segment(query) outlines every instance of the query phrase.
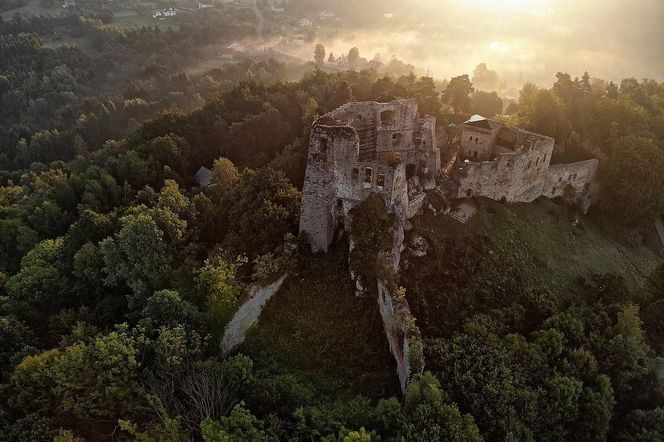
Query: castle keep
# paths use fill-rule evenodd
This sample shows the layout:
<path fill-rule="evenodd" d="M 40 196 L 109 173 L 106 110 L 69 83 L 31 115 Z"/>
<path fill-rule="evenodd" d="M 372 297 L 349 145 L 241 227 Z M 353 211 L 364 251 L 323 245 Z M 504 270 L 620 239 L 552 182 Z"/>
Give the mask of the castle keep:
<path fill-rule="evenodd" d="M 300 231 L 307 235 L 314 251 L 326 251 L 337 231 L 344 227 L 346 217 L 350 210 L 373 193 L 379 194 L 384 200 L 388 209 L 404 218 L 411 218 L 418 211 L 425 197 L 425 186 L 428 190 L 435 188 L 435 175 L 440 169 L 440 151 L 436 148 L 435 127 L 435 118 L 429 116 L 419 117 L 416 100 L 399 100 L 386 103 L 367 102 L 347 104 L 318 119 L 312 128 L 306 173 L 303 189 Z"/>

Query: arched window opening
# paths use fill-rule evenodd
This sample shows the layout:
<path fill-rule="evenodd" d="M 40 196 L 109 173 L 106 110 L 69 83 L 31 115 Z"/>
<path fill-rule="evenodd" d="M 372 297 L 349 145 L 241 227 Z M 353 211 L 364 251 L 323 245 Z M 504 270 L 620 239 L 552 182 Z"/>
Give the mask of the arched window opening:
<path fill-rule="evenodd" d="M 380 116 L 381 124 L 384 125 L 390 125 L 394 124 L 394 112 L 387 110 L 382 112 L 381 112 Z"/>

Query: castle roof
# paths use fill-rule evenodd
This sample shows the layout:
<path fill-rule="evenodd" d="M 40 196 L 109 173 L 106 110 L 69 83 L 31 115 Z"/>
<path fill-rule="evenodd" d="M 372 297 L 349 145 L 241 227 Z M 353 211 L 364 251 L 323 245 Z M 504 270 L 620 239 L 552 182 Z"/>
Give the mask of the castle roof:
<path fill-rule="evenodd" d="M 492 120 L 477 114 L 470 116 L 470 118 L 464 123 L 471 126 L 473 126 L 488 129 L 496 129 L 504 126 L 505 124 L 495 120 Z"/>

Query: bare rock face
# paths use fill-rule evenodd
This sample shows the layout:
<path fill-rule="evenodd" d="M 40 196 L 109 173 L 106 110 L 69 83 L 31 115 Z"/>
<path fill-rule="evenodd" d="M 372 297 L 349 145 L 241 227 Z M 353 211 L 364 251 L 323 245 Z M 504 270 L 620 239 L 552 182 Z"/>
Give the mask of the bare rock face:
<path fill-rule="evenodd" d="M 429 246 L 428 241 L 422 236 L 418 234 L 413 234 L 408 238 L 407 245 L 407 249 L 410 254 L 415 257 L 423 257 L 427 254 Z"/>
<path fill-rule="evenodd" d="M 354 283 L 355 287 L 355 293 L 356 297 L 362 297 L 366 292 L 366 288 L 361 280 L 360 276 L 354 271 L 350 257 L 355 245 L 355 244 L 351 237 L 349 241 L 348 265 L 351 279 Z"/>
<path fill-rule="evenodd" d="M 449 210 L 449 202 L 443 193 L 440 188 L 436 188 L 434 191 L 427 193 L 426 203 L 425 206 L 427 210 L 431 212 L 434 216 L 445 213 Z"/>

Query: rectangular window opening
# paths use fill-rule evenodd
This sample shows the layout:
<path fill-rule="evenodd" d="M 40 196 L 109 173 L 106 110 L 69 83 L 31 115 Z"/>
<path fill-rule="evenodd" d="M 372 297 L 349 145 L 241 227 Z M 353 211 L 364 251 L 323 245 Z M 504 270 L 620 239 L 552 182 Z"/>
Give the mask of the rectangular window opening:
<path fill-rule="evenodd" d="M 366 168 L 365 169 L 365 174 L 363 184 L 364 187 L 367 188 L 371 187 L 372 184 L 373 174 L 372 168 L 368 167 Z"/>
<path fill-rule="evenodd" d="M 383 170 L 379 170 L 377 177 L 377 187 L 381 189 L 384 187 L 385 183 L 385 174 L 381 171 Z"/>

